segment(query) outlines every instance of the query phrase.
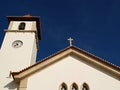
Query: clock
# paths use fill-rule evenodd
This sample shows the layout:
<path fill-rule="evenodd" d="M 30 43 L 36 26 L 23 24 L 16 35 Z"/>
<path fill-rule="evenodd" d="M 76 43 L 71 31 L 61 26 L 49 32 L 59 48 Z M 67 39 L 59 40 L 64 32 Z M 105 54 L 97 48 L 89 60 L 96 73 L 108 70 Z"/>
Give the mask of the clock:
<path fill-rule="evenodd" d="M 17 40 L 13 42 L 12 45 L 13 48 L 20 48 L 23 44 L 24 43 L 20 40 Z"/>

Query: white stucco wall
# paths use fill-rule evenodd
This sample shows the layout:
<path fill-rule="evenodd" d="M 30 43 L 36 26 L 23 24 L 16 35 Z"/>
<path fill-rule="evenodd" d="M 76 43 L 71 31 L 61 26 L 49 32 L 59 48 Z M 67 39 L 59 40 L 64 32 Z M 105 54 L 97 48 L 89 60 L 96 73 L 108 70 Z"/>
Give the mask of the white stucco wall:
<path fill-rule="evenodd" d="M 67 57 L 51 65 L 36 73 L 29 77 L 28 82 L 27 90 L 59 90 L 60 84 L 64 82 L 67 84 L 68 88 L 68 90 L 72 90 L 70 88 L 73 82 L 74 82 L 78 85 L 79 89 L 80 90 L 81 90 L 81 85 L 85 82 L 89 85 L 90 89 L 91 90 L 120 90 L 120 81 L 117 80 L 112 77 L 111 77 L 96 69 L 87 65 L 82 62 L 81 62 L 70 56 Z"/>
<path fill-rule="evenodd" d="M 14 89 L 10 89 L 10 90 L 16 90 L 16 87 L 15 86 L 17 86 L 12 82 L 13 78 L 9 78 L 9 74 L 11 70 L 12 72 L 16 72 L 21 70 L 27 67 L 30 66 L 31 63 L 34 63 L 36 61 L 36 58 L 35 57 L 36 57 L 37 49 L 36 49 L 36 39 L 35 39 L 35 33 L 34 32 L 24 33 L 24 32 L 6 32 L 6 34 L 0 51 L 0 61 L 2 62 L 0 63 L 0 71 L 2 72 L 0 73 L 0 90 L 8 90 L 8 88 L 10 88 L 11 87 L 12 88 L 12 86 L 15 87 Z M 23 46 L 19 48 L 14 48 L 12 47 L 12 44 L 15 40 L 21 40 L 23 42 Z M 15 86 L 13 86 L 14 84 Z M 33 60 L 34 59 L 34 60 Z"/>
<path fill-rule="evenodd" d="M 18 72 L 18 68 L 20 70 L 24 68 L 29 66 L 31 64 L 31 60 L 33 52 L 35 53 L 36 49 L 36 45 L 35 34 L 34 32 L 28 33 L 20 32 L 22 33 L 17 32 L 15 33 L 11 32 L 7 32 L 2 45 L 1 50 L 1 54 L 0 58 L 1 58 L 6 61 L 5 64 L 6 65 L 9 61 L 9 64 L 11 67 L 13 63 L 14 64 L 16 65 L 13 65 L 14 66 L 10 68 L 12 68 L 12 71 L 16 71 L 17 70 Z M 19 48 L 13 48 L 12 43 L 16 40 L 21 40 L 23 42 L 23 46 Z"/>
<path fill-rule="evenodd" d="M 25 22 L 26 23 L 25 30 L 37 30 L 37 28 L 36 28 L 36 22 L 35 21 L 11 21 L 9 26 L 9 25 L 8 30 L 18 30 L 19 25 L 21 22 Z M 35 25 L 34 27 L 34 29 L 33 29 L 33 25 Z M 33 23 L 34 23 L 34 24 Z"/>

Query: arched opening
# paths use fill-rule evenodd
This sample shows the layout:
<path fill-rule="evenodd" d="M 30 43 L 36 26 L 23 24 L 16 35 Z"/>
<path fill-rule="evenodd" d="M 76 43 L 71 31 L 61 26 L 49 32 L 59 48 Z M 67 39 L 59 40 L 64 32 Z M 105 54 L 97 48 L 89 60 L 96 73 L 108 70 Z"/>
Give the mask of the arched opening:
<path fill-rule="evenodd" d="M 82 89 L 83 90 L 89 90 L 89 88 L 88 84 L 84 83 L 83 82 Z"/>
<path fill-rule="evenodd" d="M 20 30 L 24 30 L 25 29 L 25 25 L 27 25 L 23 22 L 22 21 L 19 25 L 18 29 Z"/>
<path fill-rule="evenodd" d="M 71 89 L 72 90 L 78 90 L 78 85 L 75 83 L 73 83 Z"/>
<path fill-rule="evenodd" d="M 67 85 L 64 83 L 62 83 L 60 87 L 60 90 L 67 90 Z"/>

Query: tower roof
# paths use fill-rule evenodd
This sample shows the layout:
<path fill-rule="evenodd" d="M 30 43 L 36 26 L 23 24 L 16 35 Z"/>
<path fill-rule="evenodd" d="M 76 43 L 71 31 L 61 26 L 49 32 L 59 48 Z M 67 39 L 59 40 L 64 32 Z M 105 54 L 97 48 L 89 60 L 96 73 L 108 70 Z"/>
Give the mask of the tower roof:
<path fill-rule="evenodd" d="M 27 14 L 22 17 L 33 17 L 29 14 Z"/>
<path fill-rule="evenodd" d="M 7 16 L 8 22 L 9 24 L 11 20 L 12 21 L 36 21 L 37 25 L 36 23 L 37 27 L 38 39 L 41 39 L 41 32 L 40 21 L 40 17 L 38 16 L 32 16 L 29 14 L 27 14 L 23 16 Z"/>

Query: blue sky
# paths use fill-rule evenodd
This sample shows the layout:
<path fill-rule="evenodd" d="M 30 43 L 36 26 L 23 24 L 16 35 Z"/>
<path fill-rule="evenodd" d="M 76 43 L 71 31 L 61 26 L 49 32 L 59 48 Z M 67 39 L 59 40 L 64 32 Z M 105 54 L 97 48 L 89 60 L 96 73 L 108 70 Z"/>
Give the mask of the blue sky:
<path fill-rule="evenodd" d="M 33 16 L 40 16 L 41 18 L 41 25 L 42 39 L 39 43 L 40 51 L 39 49 L 37 60 L 39 60 L 48 56 L 60 50 L 69 46 L 69 44 L 67 40 L 71 36 L 74 40 L 73 45 L 74 45 L 91 53 L 108 61 L 119 66 L 120 66 L 120 0 L 11 0 L 2 0 L 0 4 L 0 13 L 1 11 L 0 18 L 0 44 L 1 44 L 4 37 L 4 29 L 7 29 L 8 25 L 7 21 L 6 16 L 22 16 L 29 13 Z"/>

